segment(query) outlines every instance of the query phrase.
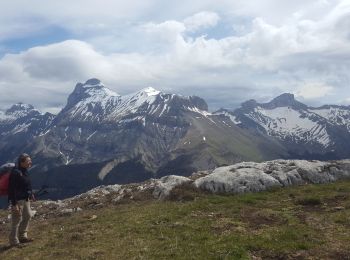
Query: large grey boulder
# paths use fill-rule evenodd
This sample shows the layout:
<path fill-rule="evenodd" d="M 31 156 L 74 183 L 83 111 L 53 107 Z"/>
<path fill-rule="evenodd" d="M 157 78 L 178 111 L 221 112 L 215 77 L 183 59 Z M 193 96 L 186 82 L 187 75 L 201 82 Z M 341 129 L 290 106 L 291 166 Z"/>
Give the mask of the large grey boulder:
<path fill-rule="evenodd" d="M 170 194 L 171 190 L 180 185 L 191 182 L 192 180 L 186 177 L 173 175 L 168 175 L 170 176 L 165 176 L 157 180 L 155 180 L 155 184 L 153 194 L 154 197 L 159 199 L 163 199 L 167 197 Z"/>
<path fill-rule="evenodd" d="M 195 181 L 194 185 L 198 188 L 216 193 L 233 193 L 256 192 L 266 190 L 275 187 L 280 187 L 310 183 L 327 183 L 342 179 L 350 178 L 350 160 L 331 161 L 325 162 L 313 160 L 314 161 L 298 160 L 275 160 L 261 163 L 248 162 L 244 162 L 229 166 L 217 168 L 210 174 Z"/>

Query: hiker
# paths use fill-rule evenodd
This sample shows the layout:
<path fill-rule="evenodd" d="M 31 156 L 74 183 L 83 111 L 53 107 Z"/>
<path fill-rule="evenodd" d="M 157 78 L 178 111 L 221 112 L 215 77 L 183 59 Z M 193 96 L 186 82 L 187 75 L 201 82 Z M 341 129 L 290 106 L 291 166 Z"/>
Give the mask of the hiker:
<path fill-rule="evenodd" d="M 17 163 L 15 167 L 12 171 L 9 178 L 8 197 L 9 202 L 11 202 L 11 231 L 9 237 L 10 246 L 21 246 L 21 243 L 25 243 L 34 241 L 27 236 L 29 222 L 32 216 L 30 205 L 30 201 L 34 201 L 35 199 L 33 194 L 32 189 L 31 181 L 28 175 L 28 170 L 32 165 L 31 157 L 27 154 L 23 153 L 18 158 Z"/>

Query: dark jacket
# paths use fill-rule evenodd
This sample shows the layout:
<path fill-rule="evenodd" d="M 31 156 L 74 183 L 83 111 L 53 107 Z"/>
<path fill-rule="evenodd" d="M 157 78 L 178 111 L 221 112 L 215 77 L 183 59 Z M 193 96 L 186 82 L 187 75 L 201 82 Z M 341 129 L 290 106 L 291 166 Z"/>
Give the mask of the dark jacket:
<path fill-rule="evenodd" d="M 9 178 L 8 197 L 8 201 L 12 201 L 11 202 L 12 205 L 16 205 L 18 200 L 27 200 L 31 197 L 32 193 L 32 187 L 30 178 L 29 178 L 27 169 L 19 167 L 16 166 L 12 171 Z"/>

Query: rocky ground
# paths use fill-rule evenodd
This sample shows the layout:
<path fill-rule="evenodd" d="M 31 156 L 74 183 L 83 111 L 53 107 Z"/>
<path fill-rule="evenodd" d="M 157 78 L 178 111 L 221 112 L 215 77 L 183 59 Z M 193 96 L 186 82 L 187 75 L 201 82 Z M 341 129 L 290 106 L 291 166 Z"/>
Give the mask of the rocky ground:
<path fill-rule="evenodd" d="M 350 201 L 349 160 L 333 161 L 328 162 L 275 160 L 262 163 L 245 162 L 218 168 L 211 172 L 198 172 L 188 178 L 172 175 L 136 184 L 101 186 L 80 195 L 60 201 L 37 201 L 32 204 L 35 215 L 31 222 L 30 235 L 36 240 L 22 249 L 8 249 L 7 244 L 7 235 L 9 231 L 9 222 L 8 211 L 0 209 L 0 259 L 333 259 L 350 259 Z"/>
<path fill-rule="evenodd" d="M 172 192 L 175 188 L 186 190 L 190 189 L 192 192 L 227 193 L 237 194 L 251 192 L 258 192 L 276 188 L 289 186 L 322 183 L 328 183 L 340 180 L 345 180 L 350 178 L 350 160 L 327 161 L 327 162 L 312 160 L 313 161 L 299 160 L 274 160 L 261 163 L 248 162 L 244 162 L 228 166 L 216 168 L 214 171 L 203 171 L 195 173 L 187 179 L 187 177 L 172 175 L 166 176 L 159 179 L 153 179 L 140 183 L 121 185 L 117 185 L 99 186 L 87 192 L 68 199 L 54 201 L 48 200 L 31 203 L 37 218 L 45 219 L 51 216 L 69 215 L 87 209 L 97 209 L 103 207 L 107 204 L 115 204 L 126 203 L 133 200 L 164 200 L 170 197 L 176 200 L 186 200 L 186 192 L 177 194 Z M 9 222 L 9 218 L 1 218 L 0 223 L 5 223 Z"/>

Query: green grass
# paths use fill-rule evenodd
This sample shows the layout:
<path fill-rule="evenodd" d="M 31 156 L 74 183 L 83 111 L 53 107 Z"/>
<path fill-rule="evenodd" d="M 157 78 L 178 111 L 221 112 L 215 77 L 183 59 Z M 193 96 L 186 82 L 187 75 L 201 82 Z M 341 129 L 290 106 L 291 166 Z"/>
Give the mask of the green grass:
<path fill-rule="evenodd" d="M 45 220 L 33 219 L 30 234 L 36 241 L 22 249 L 11 249 L 0 252 L 0 259 L 251 259 L 257 257 L 264 259 L 308 259 L 346 259 L 350 252 L 350 181 L 323 185 L 311 185 L 272 190 L 265 192 L 240 195 L 221 195 L 201 194 L 186 190 L 192 200 L 174 201 L 176 196 L 173 196 L 171 201 L 160 201 L 146 200 L 112 205 L 96 210 L 87 209 L 69 216 L 52 218 Z M 5 246 L 9 225 L 0 225 L 0 244 Z M 0 217 L 4 217 L 8 213 L 2 210 Z M 176 190 L 178 195 L 182 190 Z"/>

